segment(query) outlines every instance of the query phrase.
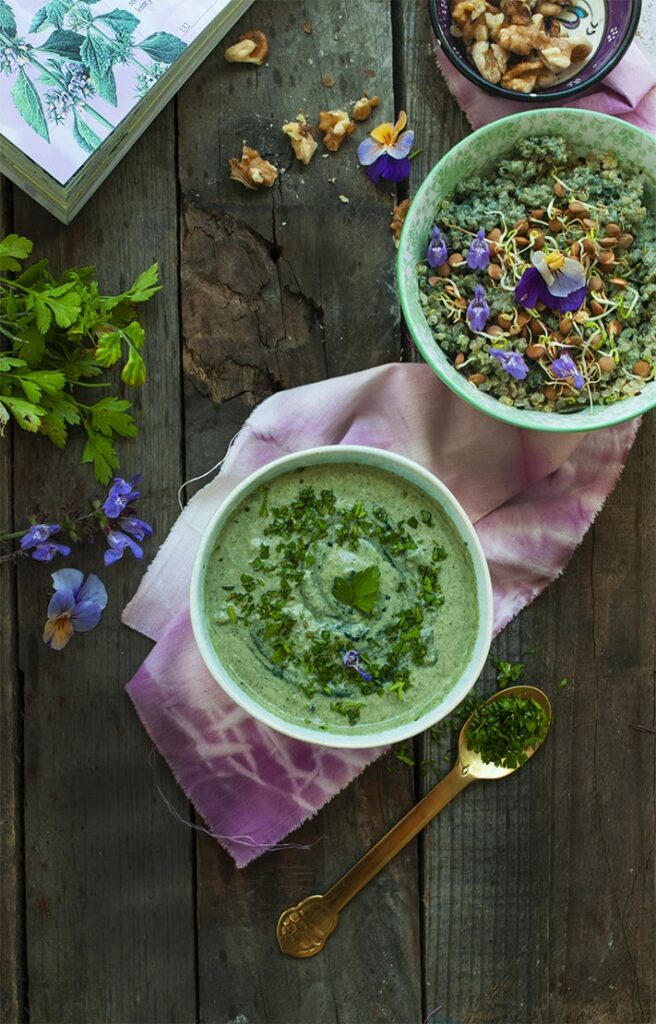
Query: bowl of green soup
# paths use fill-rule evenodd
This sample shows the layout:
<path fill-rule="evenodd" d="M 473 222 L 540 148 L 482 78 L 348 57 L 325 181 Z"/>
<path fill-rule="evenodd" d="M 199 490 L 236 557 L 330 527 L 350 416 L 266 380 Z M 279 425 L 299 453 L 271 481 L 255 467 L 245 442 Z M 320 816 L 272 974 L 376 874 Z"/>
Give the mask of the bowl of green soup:
<path fill-rule="evenodd" d="M 380 449 L 345 445 L 310 449 L 282 457 L 258 470 L 237 486 L 215 514 L 201 539 L 192 575 L 189 609 L 196 642 L 210 674 L 235 702 L 264 724 L 295 738 L 327 746 L 357 748 L 382 746 L 416 735 L 449 714 L 461 702 L 480 675 L 492 638 L 492 589 L 485 557 L 469 518 L 449 490 L 430 472 L 408 459 Z"/>
<path fill-rule="evenodd" d="M 402 309 L 409 332 L 428 364 L 449 388 L 484 413 L 518 427 L 553 432 L 587 431 L 620 423 L 656 407 L 656 138 L 623 120 L 582 109 L 557 108 L 517 114 L 478 129 L 451 150 L 429 172 L 410 205 L 400 241 L 397 274 Z"/>

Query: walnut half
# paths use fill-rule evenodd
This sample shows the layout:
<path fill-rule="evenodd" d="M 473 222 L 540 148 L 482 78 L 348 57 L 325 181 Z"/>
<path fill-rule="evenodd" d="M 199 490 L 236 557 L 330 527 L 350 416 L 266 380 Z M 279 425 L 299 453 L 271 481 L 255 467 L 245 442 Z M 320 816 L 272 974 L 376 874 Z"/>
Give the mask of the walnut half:
<path fill-rule="evenodd" d="M 269 52 L 268 40 L 264 33 L 258 30 L 250 30 L 240 36 L 239 41 L 226 49 L 224 55 L 226 60 L 230 62 L 247 63 L 262 65 L 265 61 Z"/>
<path fill-rule="evenodd" d="M 354 122 L 350 120 L 348 113 L 340 110 L 334 110 L 330 111 L 321 111 L 320 116 L 319 127 L 320 131 L 324 133 L 324 144 L 329 151 L 337 151 L 342 144 L 345 138 L 355 130 L 355 126 Z"/>
<path fill-rule="evenodd" d="M 230 158 L 231 179 L 239 182 L 246 187 L 253 190 L 262 187 L 271 187 L 274 183 L 278 176 L 278 170 L 270 163 L 262 158 L 257 150 L 251 148 L 244 143 L 241 160 Z"/>
<path fill-rule="evenodd" d="M 295 121 L 287 123 L 282 126 L 282 132 L 289 136 L 293 150 L 298 160 L 307 165 L 313 157 L 318 145 L 313 136 L 313 129 L 307 122 L 305 114 L 299 113 Z"/>

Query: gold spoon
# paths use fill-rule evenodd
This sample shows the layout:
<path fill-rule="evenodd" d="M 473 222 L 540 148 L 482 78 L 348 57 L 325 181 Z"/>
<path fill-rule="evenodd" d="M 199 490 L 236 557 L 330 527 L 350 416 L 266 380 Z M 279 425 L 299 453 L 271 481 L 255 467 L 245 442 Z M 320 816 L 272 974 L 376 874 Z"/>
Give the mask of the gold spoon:
<path fill-rule="evenodd" d="M 276 934 L 282 952 L 294 957 L 303 958 L 314 956 L 324 947 L 326 941 L 337 925 L 340 912 L 361 889 L 459 793 L 474 781 L 485 779 L 499 779 L 517 770 L 485 762 L 467 747 L 466 734 L 470 721 L 468 717 L 459 734 L 457 763 L 451 772 L 430 791 L 395 825 L 340 879 L 323 895 L 311 895 L 281 914 L 277 924 Z M 485 704 L 510 695 L 538 701 L 545 711 L 550 725 L 551 709 L 549 699 L 540 689 L 530 686 L 515 686 L 500 690 L 487 700 Z M 529 759 L 539 747 L 537 746 L 525 750 Z"/>

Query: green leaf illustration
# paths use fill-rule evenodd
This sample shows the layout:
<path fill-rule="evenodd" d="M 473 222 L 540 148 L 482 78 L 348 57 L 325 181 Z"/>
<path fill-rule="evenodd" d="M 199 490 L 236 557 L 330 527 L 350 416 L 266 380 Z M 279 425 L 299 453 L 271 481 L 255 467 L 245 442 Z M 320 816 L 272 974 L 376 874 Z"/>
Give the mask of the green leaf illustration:
<path fill-rule="evenodd" d="M 116 9 L 107 13 L 98 15 L 97 19 L 108 24 L 117 32 L 132 34 L 139 24 L 139 19 L 134 15 L 128 11 L 120 9 Z"/>
<path fill-rule="evenodd" d="M 81 46 L 84 41 L 84 37 L 78 33 L 67 30 L 56 29 L 48 38 L 46 41 L 35 49 L 42 51 L 55 54 L 65 59 L 80 61 Z"/>
<path fill-rule="evenodd" d="M 90 32 L 85 38 L 80 49 L 80 57 L 83 63 L 87 65 L 92 75 L 102 78 L 111 67 L 112 61 L 112 52 L 105 42 L 101 38 Z"/>
<path fill-rule="evenodd" d="M 63 26 L 64 18 L 69 9 L 72 5 L 64 0 L 49 0 L 45 7 L 48 20 L 55 27 L 61 29 Z"/>
<path fill-rule="evenodd" d="M 186 44 L 176 36 L 166 32 L 156 32 L 138 44 L 139 48 L 146 52 L 152 58 L 157 61 L 169 64 L 173 63 L 183 52 L 186 48 Z"/>
<path fill-rule="evenodd" d="M 117 106 L 117 93 L 115 77 L 112 67 L 109 67 L 103 75 L 98 75 L 91 69 L 91 79 L 96 93 L 99 97 L 108 102 L 115 107 Z"/>
<path fill-rule="evenodd" d="M 47 141 L 50 141 L 48 127 L 44 112 L 38 92 L 22 68 L 12 90 L 12 98 L 19 114 L 36 133 Z"/>
<path fill-rule="evenodd" d="M 12 10 L 8 3 L 4 0 L 0 0 L 0 29 L 9 35 L 16 36 L 17 32 L 17 24 Z"/>
<path fill-rule="evenodd" d="M 88 152 L 92 152 L 100 145 L 101 140 L 83 119 L 75 112 L 74 116 L 73 133 L 76 140 L 80 146 Z"/>
<path fill-rule="evenodd" d="M 50 23 L 46 6 L 45 6 L 38 9 L 35 14 L 29 28 L 29 33 L 35 33 L 41 30 L 42 28 Z"/>

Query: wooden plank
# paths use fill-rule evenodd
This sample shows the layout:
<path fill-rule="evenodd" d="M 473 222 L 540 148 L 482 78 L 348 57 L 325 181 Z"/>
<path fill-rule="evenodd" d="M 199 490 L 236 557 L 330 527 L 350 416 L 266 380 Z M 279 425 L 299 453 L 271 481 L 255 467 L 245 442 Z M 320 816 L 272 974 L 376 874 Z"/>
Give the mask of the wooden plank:
<path fill-rule="evenodd" d="M 220 52 L 210 59 L 183 90 L 179 105 L 180 172 L 182 197 L 182 275 L 187 450 L 190 473 L 211 467 L 254 404 L 275 390 L 399 358 L 400 350 L 389 215 L 394 202 L 388 191 L 374 189 L 356 168 L 355 149 L 364 127 L 335 155 L 324 159 L 319 151 L 308 168 L 299 167 L 279 126 L 303 108 L 315 120 L 320 109 L 337 108 L 367 92 L 381 95 L 381 120 L 393 116 L 391 24 L 388 2 L 313 2 L 256 4 L 232 34 L 236 37 L 248 27 L 263 29 L 272 43 L 268 66 L 258 69 L 226 65 Z M 201 835 L 198 845 L 199 980 L 201 1020 L 258 1020 L 270 1022 L 420 1020 L 419 945 L 416 852 L 409 849 L 350 907 L 324 952 L 312 961 L 285 959 L 276 948 L 275 923 L 281 910 L 310 892 L 325 890 L 414 801 L 412 778 L 389 775 L 380 763 L 369 770 L 292 839 L 302 843 L 328 836 L 311 850 L 270 853 L 238 873 L 214 843 Z M 243 138 L 286 172 L 271 192 L 251 193 L 228 179 L 228 157 L 240 153 Z M 336 81 L 332 88 L 321 86 L 321 75 L 330 73 Z M 303 32 L 303 22 L 312 22 L 312 33 Z"/>
<path fill-rule="evenodd" d="M 17 650 L 15 566 L 10 562 L 0 563 L 0 589 L 2 613 L 0 619 L 0 798 L 2 809 L 2 826 L 0 830 L 0 950 L 0 1020 L 18 1022 L 26 1019 L 24 937 L 24 888 L 22 782 L 22 683 L 18 669 Z M 0 443 L 0 532 L 13 532 L 13 435 L 10 425 Z M 10 232 L 12 220 L 12 188 L 8 180 L 0 176 L 0 239 Z"/>
<path fill-rule="evenodd" d="M 189 833 L 175 824 L 158 793 L 149 761 L 151 745 L 123 689 L 151 645 L 119 624 L 120 613 L 144 569 L 129 557 L 106 571 L 100 544 L 94 549 L 77 549 L 69 563 L 102 575 L 111 599 L 100 626 L 93 632 L 76 636 L 63 653 L 50 652 L 41 641 L 51 567 L 25 560 L 19 572 L 20 660 L 25 679 L 25 794 L 27 945 L 31 1019 L 35 1021 L 188 1021 L 196 1019 L 192 842 Z M 147 545 L 147 558 L 165 535 L 177 511 L 175 493 L 181 476 L 180 383 L 174 108 L 170 105 L 69 228 L 63 228 L 21 193 L 15 196 L 15 228 L 37 240 L 38 255 L 48 255 L 55 266 L 95 262 L 103 288 L 119 290 L 156 258 L 161 263 L 165 289 L 144 310 L 149 381 L 135 399 L 139 438 L 122 449 L 122 473 L 143 472 L 142 514 L 155 525 L 156 539 Z M 22 522 L 27 506 L 36 499 L 54 511 L 65 501 L 85 501 L 104 491 L 94 483 L 90 468 L 79 466 L 79 443 L 59 455 L 46 440 L 23 435 L 16 438 L 16 520 Z M 181 814 L 189 813 L 173 779 L 160 770 L 162 792 Z"/>
<path fill-rule="evenodd" d="M 504 632 L 494 647 L 500 657 L 527 662 L 530 679 L 553 695 L 557 720 L 547 746 L 530 768 L 499 785 L 476 786 L 446 810 L 427 831 L 423 843 L 425 1014 L 442 1003 L 445 1019 L 488 1024 L 499 1022 L 594 1020 L 616 1024 L 652 1020 L 656 1008 L 654 980 L 654 736 L 629 729 L 629 722 L 654 725 L 654 557 L 655 417 L 648 416 L 621 483 L 562 579 L 552 586 Z M 404 36 L 399 76 L 407 91 L 406 106 L 423 152 L 413 166 L 412 187 L 466 130 L 464 119 L 433 67 L 428 16 L 424 5 L 406 4 L 397 9 Z M 444 771 L 447 745 L 425 739 L 421 756 L 434 758 Z M 494 687 L 494 672 L 488 668 L 483 684 L 489 693 Z M 575 682 L 560 691 L 556 683 L 565 675 Z M 435 770 L 422 780 L 425 789 L 439 777 Z"/>

